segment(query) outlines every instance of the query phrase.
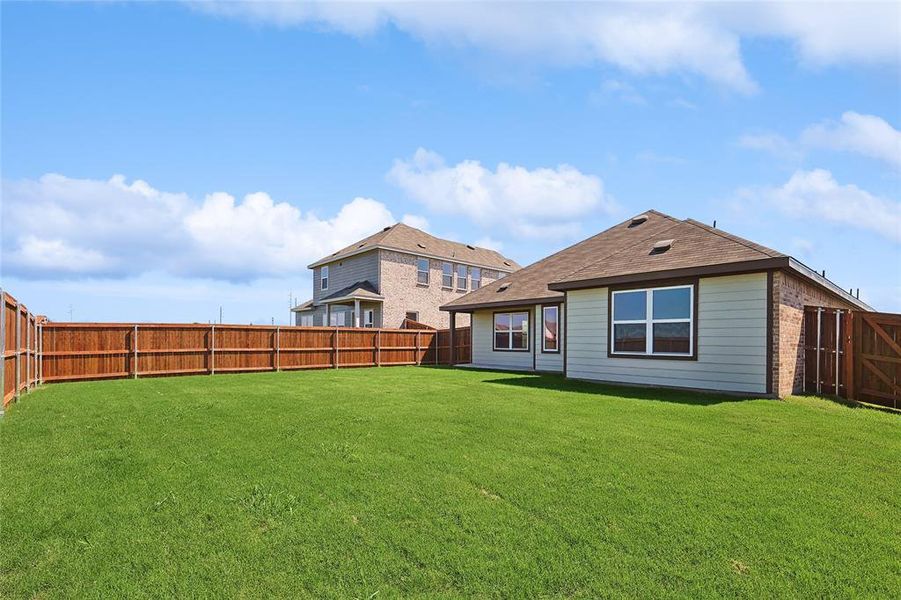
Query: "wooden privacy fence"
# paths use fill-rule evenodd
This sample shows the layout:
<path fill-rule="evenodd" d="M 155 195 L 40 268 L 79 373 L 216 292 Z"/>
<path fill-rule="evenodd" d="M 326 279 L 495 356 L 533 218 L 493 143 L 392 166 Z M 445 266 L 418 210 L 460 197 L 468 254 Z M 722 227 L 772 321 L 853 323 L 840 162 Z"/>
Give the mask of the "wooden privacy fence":
<path fill-rule="evenodd" d="M 50 382 L 129 377 L 379 366 L 437 364 L 450 364 L 450 331 L 358 328 L 169 324 L 51 323 L 43 325 L 42 381 Z M 469 328 L 455 331 L 457 349 L 455 362 L 469 362 Z"/>
<path fill-rule="evenodd" d="M 3 407 L 22 393 L 32 388 L 41 380 L 41 363 L 39 359 L 39 351 L 42 338 L 40 334 L 41 328 L 37 317 L 8 293 L 0 291 L 0 347 L 2 347 L 2 364 L 0 368 L 0 387 L 3 391 Z"/>
<path fill-rule="evenodd" d="M 863 312 L 807 306 L 804 317 L 804 392 L 831 395 L 897 409 L 901 408 L 901 314 Z"/>

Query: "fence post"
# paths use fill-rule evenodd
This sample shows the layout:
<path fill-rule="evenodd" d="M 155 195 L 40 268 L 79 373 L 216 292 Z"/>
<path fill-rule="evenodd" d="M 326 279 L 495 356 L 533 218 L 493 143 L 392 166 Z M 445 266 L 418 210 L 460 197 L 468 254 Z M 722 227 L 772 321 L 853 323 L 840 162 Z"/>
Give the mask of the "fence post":
<path fill-rule="evenodd" d="M 276 325 L 275 340 L 275 367 L 276 372 L 280 371 L 280 327 Z"/>
<path fill-rule="evenodd" d="M 333 336 L 333 344 L 334 350 L 333 354 L 334 362 L 334 368 L 337 369 L 338 367 L 338 360 L 339 356 L 338 354 L 339 350 L 339 346 L 338 337 L 339 329 L 340 328 L 336 327 Z"/>
<path fill-rule="evenodd" d="M 6 318 L 6 293 L 0 287 L 0 410 L 4 409 L 5 391 L 6 335 L 6 328 L 5 324 Z"/>
<path fill-rule="evenodd" d="M 21 375 L 21 309 L 17 301 L 15 312 L 16 316 L 15 351 L 15 392 L 14 396 L 17 401 L 20 394 L 20 388 L 19 386 Z"/>
<path fill-rule="evenodd" d="M 38 333 L 39 349 L 37 365 L 38 367 L 38 384 L 43 386 L 43 322 L 38 327 Z"/>
<path fill-rule="evenodd" d="M 852 310 L 847 310 L 844 315 L 844 326 L 845 334 L 843 343 L 845 364 L 845 379 L 846 393 L 845 397 L 850 400 L 855 399 L 854 382 L 854 368 L 853 364 L 855 359 L 853 337 L 854 339 L 854 320 Z"/>
<path fill-rule="evenodd" d="M 138 374 L 138 326 L 136 323 L 133 328 L 132 337 L 132 377 L 137 380 Z"/>
<path fill-rule="evenodd" d="M 816 393 L 821 395 L 820 361 L 821 363 L 821 325 L 822 307 L 817 307 L 817 326 L 816 349 Z"/>
<path fill-rule="evenodd" d="M 381 328 L 376 330 L 376 366 L 380 366 L 381 338 Z"/>
<path fill-rule="evenodd" d="M 839 366 L 840 353 L 842 348 L 840 330 L 841 332 L 841 316 L 842 312 L 840 309 L 836 309 L 835 316 L 835 379 L 834 392 L 836 396 L 839 396 L 840 373 Z"/>
<path fill-rule="evenodd" d="M 415 361 L 417 366 L 419 366 L 421 361 L 420 360 L 420 347 L 421 345 L 420 330 L 417 329 L 416 334 L 416 350 Z"/>
<path fill-rule="evenodd" d="M 26 365 L 25 372 L 25 387 L 26 391 L 30 391 L 31 385 L 32 357 L 32 340 L 33 334 L 31 326 L 31 315 L 30 311 L 26 311 L 25 320 L 26 327 L 25 338 L 25 361 Z"/>
<path fill-rule="evenodd" d="M 213 375 L 215 374 L 215 324 L 212 323 L 210 333 L 210 374 Z"/>

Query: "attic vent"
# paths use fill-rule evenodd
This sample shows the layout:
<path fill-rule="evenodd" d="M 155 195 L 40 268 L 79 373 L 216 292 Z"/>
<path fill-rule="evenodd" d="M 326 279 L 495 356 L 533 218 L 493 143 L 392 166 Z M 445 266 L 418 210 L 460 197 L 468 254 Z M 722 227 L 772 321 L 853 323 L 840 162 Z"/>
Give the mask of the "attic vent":
<path fill-rule="evenodd" d="M 358 246 L 358 248 L 363 248 L 361 247 L 365 246 L 365 243 L 360 243 Z"/>
<path fill-rule="evenodd" d="M 510 284 L 508 283 L 507 283 L 500 285 L 497 291 L 500 292 L 506 291 L 509 287 Z"/>
<path fill-rule="evenodd" d="M 425 245 L 421 243 L 417 243 L 417 246 L 420 248 L 425 249 L 426 247 Z"/>
<path fill-rule="evenodd" d="M 387 231 L 391 229 L 392 227 L 390 226 L 388 226 L 383 228 L 383 231 Z"/>
<path fill-rule="evenodd" d="M 467 244 L 466 247 L 471 250 L 475 250 L 475 247 L 471 245 Z"/>
<path fill-rule="evenodd" d="M 654 245 L 652 249 L 651 254 L 660 254 L 665 252 L 669 250 L 672 246 L 674 242 L 674 239 L 665 240 L 657 241 Z"/>
<path fill-rule="evenodd" d="M 507 261 L 503 261 L 503 264 L 507 266 L 511 266 L 511 264 Z"/>
<path fill-rule="evenodd" d="M 648 220 L 648 214 L 642 214 L 637 216 L 633 217 L 628 227 L 634 227 L 640 225 Z"/>

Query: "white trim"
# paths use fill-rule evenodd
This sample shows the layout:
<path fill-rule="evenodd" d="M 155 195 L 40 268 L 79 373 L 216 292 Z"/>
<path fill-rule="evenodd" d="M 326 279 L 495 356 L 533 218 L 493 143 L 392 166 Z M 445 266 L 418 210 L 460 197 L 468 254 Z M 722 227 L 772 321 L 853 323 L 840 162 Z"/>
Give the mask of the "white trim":
<path fill-rule="evenodd" d="M 694 320 L 696 316 L 694 312 L 694 297 L 695 291 L 693 283 L 684 285 L 653 287 L 617 290 L 611 292 L 610 313 L 609 347 L 611 354 L 619 356 L 655 356 L 690 357 L 694 355 Z M 653 325 L 659 323 L 687 323 L 689 327 L 689 349 L 687 353 L 653 352 Z M 689 289 L 689 317 L 672 319 L 653 319 L 653 291 L 669 289 Z M 615 350 L 615 325 L 630 325 L 645 324 L 645 352 Z M 646 310 L 645 319 L 615 319 L 615 302 L 618 294 L 645 292 Z"/>
<path fill-rule="evenodd" d="M 340 297 L 320 300 L 322 301 L 316 306 L 345 302 L 352 300 L 356 300 L 376 302 L 382 302 L 386 299 L 382 296 L 351 295 Z"/>
<path fill-rule="evenodd" d="M 460 263 L 459 262 L 454 270 L 456 282 L 456 291 L 464 292 L 468 290 L 468 273 L 469 271 L 467 265 Z M 460 275 L 461 267 L 463 272 L 463 285 L 461 288 L 460 281 Z"/>
<path fill-rule="evenodd" d="M 328 289 L 330 272 L 329 271 L 329 265 L 323 265 L 320 269 L 320 291 L 327 291 Z"/>
<path fill-rule="evenodd" d="M 374 309 L 363 309 L 363 321 L 362 326 L 366 328 L 374 328 Z"/>
<path fill-rule="evenodd" d="M 470 285 L 471 291 L 475 291 L 481 288 L 482 274 L 482 269 L 479 267 L 470 267 Z M 474 277 L 475 272 L 478 272 L 478 278 Z"/>
<path fill-rule="evenodd" d="M 455 271 L 453 263 L 447 261 L 443 261 L 441 265 L 442 274 L 441 287 L 444 289 L 454 289 L 454 279 Z M 445 283 L 445 279 L 448 275 L 445 273 L 445 269 L 446 265 L 450 267 L 450 283 L 449 285 Z"/>
<path fill-rule="evenodd" d="M 529 338 L 531 334 L 529 331 L 530 320 L 529 310 L 515 310 L 517 311 L 499 312 L 492 313 L 492 349 L 498 351 L 529 352 L 531 346 Z M 510 325 L 508 330 L 498 330 L 497 325 L 498 316 L 505 316 L 509 317 Z M 525 347 L 513 347 L 513 332 L 519 332 L 523 334 L 523 339 L 525 342 Z M 513 330 L 513 315 L 524 315 L 523 328 L 518 330 Z M 497 333 L 506 333 L 508 339 L 506 347 L 498 347 L 497 342 Z"/>

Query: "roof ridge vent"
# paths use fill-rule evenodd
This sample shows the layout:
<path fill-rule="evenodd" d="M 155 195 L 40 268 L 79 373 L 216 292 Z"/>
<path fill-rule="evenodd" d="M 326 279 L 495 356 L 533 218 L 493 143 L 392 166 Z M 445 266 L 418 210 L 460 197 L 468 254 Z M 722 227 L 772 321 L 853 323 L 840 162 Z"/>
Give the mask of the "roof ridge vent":
<path fill-rule="evenodd" d="M 649 216 L 645 213 L 632 217 L 631 223 L 630 221 L 629 227 L 634 227 L 640 225 L 648 220 Z"/>
<path fill-rule="evenodd" d="M 501 285 L 500 285 L 497 291 L 500 292 L 506 291 L 509 288 L 510 284 L 511 283 L 505 283 Z"/>
<path fill-rule="evenodd" d="M 420 242 L 416 245 L 420 248 L 424 249 L 427 247 L 422 243 Z"/>
<path fill-rule="evenodd" d="M 391 229 L 392 229 L 393 226 L 385 226 L 382 231 L 387 231 Z"/>
<path fill-rule="evenodd" d="M 660 240 L 654 243 L 651 253 L 652 255 L 664 253 L 670 249 L 674 243 L 675 239 L 668 239 L 666 240 Z"/>
<path fill-rule="evenodd" d="M 471 250 L 475 250 L 475 247 L 469 244 L 466 244 L 466 247 Z"/>

